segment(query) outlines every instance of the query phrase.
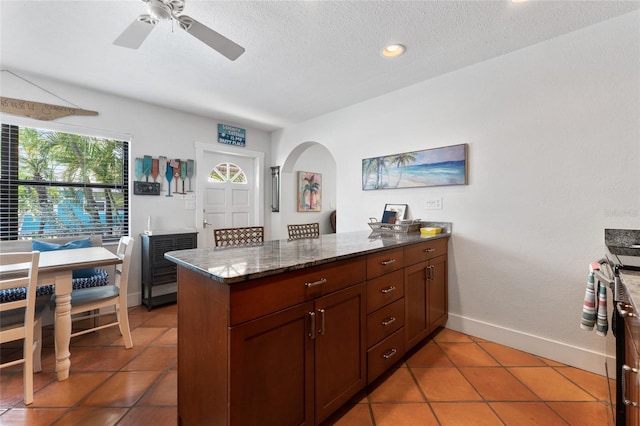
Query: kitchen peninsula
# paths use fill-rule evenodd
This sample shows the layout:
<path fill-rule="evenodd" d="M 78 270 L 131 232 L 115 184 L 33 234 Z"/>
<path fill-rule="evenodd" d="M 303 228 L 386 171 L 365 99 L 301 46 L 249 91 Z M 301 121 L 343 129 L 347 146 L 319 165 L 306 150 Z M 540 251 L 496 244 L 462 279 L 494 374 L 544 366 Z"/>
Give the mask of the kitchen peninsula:
<path fill-rule="evenodd" d="M 181 425 L 209 424 L 224 425 L 319 425 L 361 390 L 401 359 L 404 354 L 447 320 L 447 249 L 451 228 L 449 223 L 437 223 L 444 228 L 442 234 L 423 236 L 419 233 L 373 233 L 366 231 L 322 235 L 312 239 L 266 241 L 262 245 L 173 251 L 164 256 L 178 265 L 178 418 Z"/>

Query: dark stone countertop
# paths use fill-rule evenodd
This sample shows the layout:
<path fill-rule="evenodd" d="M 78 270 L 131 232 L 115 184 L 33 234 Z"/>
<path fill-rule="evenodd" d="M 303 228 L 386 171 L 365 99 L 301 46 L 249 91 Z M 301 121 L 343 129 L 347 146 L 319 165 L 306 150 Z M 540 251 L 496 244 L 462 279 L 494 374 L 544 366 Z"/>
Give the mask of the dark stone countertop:
<path fill-rule="evenodd" d="M 640 271 L 634 271 L 626 270 L 624 271 L 620 271 L 620 278 L 626 289 L 631 302 L 634 308 L 634 312 L 639 313 L 640 305 Z"/>
<path fill-rule="evenodd" d="M 382 233 L 367 231 L 358 231 L 323 235 L 319 238 L 292 240 L 280 240 L 266 241 L 261 245 L 194 249 L 166 252 L 165 258 L 177 264 L 207 276 L 213 280 L 228 284 L 236 283 L 341 260 L 388 249 L 451 236 L 450 231 L 432 236 L 423 236 L 419 232 L 405 233 Z"/>
<path fill-rule="evenodd" d="M 605 229 L 605 243 L 612 254 L 630 256 L 640 256 L 640 230 L 632 229 Z"/>

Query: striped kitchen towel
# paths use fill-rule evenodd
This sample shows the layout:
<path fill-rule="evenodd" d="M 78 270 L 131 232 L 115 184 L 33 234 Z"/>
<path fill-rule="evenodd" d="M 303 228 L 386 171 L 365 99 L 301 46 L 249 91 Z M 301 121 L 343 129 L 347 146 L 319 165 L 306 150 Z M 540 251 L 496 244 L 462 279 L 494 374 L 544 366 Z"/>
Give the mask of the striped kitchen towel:
<path fill-rule="evenodd" d="M 596 286 L 596 282 L 593 270 L 599 269 L 599 264 L 595 262 L 589 266 L 589 273 L 588 275 L 580 327 L 586 330 L 591 330 L 596 326 L 596 333 L 601 336 L 606 336 L 608 329 L 607 306 L 607 293 L 606 285 L 598 281 Z"/>

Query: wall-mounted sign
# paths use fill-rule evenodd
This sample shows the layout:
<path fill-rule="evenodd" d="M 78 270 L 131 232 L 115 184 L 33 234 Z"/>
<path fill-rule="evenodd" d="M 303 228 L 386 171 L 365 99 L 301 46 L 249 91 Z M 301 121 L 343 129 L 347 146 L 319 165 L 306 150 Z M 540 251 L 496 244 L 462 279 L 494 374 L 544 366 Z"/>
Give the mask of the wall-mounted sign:
<path fill-rule="evenodd" d="M 218 142 L 221 143 L 244 147 L 246 143 L 246 133 L 245 129 L 235 127 L 224 124 L 218 124 Z"/>

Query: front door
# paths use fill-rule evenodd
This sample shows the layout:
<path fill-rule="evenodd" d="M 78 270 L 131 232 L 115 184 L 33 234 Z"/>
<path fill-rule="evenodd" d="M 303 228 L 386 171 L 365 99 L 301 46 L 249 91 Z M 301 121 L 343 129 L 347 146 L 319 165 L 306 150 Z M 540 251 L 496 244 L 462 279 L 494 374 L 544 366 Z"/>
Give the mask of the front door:
<path fill-rule="evenodd" d="M 256 207 L 256 192 L 261 190 L 256 175 L 259 170 L 256 157 L 205 150 L 199 158 L 198 171 L 198 187 L 197 191 L 198 207 L 202 213 L 201 222 L 203 228 L 199 235 L 199 247 L 214 247 L 213 229 L 259 225 L 259 211 Z"/>

